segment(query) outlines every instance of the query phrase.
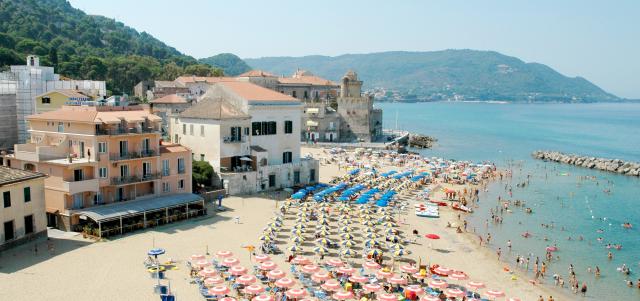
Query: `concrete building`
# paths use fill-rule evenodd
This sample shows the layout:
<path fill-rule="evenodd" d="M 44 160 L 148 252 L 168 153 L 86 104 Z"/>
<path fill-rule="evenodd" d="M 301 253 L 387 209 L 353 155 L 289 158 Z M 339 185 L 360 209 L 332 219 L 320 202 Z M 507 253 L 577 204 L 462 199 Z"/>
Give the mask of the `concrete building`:
<path fill-rule="evenodd" d="M 18 142 L 23 144 L 28 139 L 29 135 L 25 118 L 29 115 L 36 113 L 36 104 L 35 97 L 46 92 L 56 90 L 77 90 L 81 91 L 86 95 L 90 95 L 95 98 L 101 98 L 106 96 L 106 85 L 104 81 L 79 80 L 61 80 L 59 75 L 54 73 L 54 67 L 48 67 L 40 66 L 38 56 L 29 55 L 25 66 L 11 66 L 9 71 L 0 73 L 0 95 L 15 94 L 16 102 L 16 119 Z M 0 135 L 0 141 L 4 139 L 10 139 Z"/>
<path fill-rule="evenodd" d="M 254 84 L 250 82 L 233 80 L 214 83 L 197 103 L 171 119 L 170 130 L 173 142 L 185 145 L 192 149 L 195 160 L 209 161 L 229 194 L 248 194 L 260 191 L 306 185 L 317 181 L 319 170 L 318 160 L 300 157 L 300 142 L 299 138 L 302 107 L 300 101 L 294 98 Z"/>
<path fill-rule="evenodd" d="M 147 227 L 152 220 L 167 219 L 171 210 L 204 210 L 202 198 L 191 194 L 191 151 L 184 146 L 161 142 L 160 135 L 161 118 L 137 106 L 82 106 L 65 106 L 57 110 L 26 116 L 30 126 L 30 143 L 15 145 L 14 152 L 3 155 L 3 165 L 25 170 L 36 171 L 49 175 L 45 182 L 45 196 L 48 225 L 65 230 L 78 231 L 87 226 L 96 229 L 98 236 L 125 232 L 138 226 Z"/>
<path fill-rule="evenodd" d="M 3 120 L 0 123 L 0 150 L 6 150 L 12 148 L 14 144 L 18 143 L 17 120 L 16 90 L 17 86 L 17 80 L 14 74 L 5 72 L 0 74 L 0 120 Z"/>
<path fill-rule="evenodd" d="M 134 86 L 134 96 L 140 99 L 152 100 L 174 94 L 177 94 L 183 96 L 190 94 L 189 88 L 182 83 L 178 81 L 142 81 Z"/>
<path fill-rule="evenodd" d="M 41 113 L 49 111 L 53 111 L 62 108 L 62 106 L 72 104 L 79 104 L 83 102 L 92 101 L 91 96 L 84 95 L 81 91 L 75 90 L 53 90 L 44 93 L 40 95 L 36 96 L 35 101 L 36 109 L 36 113 Z"/>
<path fill-rule="evenodd" d="M 34 238 L 42 236 L 46 236 L 47 230 L 45 213 L 44 190 L 44 180 L 46 176 L 43 174 L 0 166 L 0 195 L 3 204 L 0 208 L 0 224 L 2 228 L 0 231 L 0 251 L 13 247 Z"/>
<path fill-rule="evenodd" d="M 171 115 L 178 114 L 190 107 L 192 102 L 192 98 L 190 94 L 185 95 L 175 94 L 171 94 L 149 101 L 150 109 L 152 113 L 162 118 L 162 137 L 170 141 L 169 132 L 169 118 Z"/>

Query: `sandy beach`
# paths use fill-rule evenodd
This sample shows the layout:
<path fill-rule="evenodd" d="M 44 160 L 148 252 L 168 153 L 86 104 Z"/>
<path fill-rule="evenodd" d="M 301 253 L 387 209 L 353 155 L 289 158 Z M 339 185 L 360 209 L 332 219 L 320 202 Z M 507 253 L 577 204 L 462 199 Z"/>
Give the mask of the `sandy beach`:
<path fill-rule="evenodd" d="M 55 250 L 48 250 L 47 241 L 42 240 L 37 243 L 37 254 L 33 242 L 2 253 L 0 260 L 0 289 L 4 300 L 32 300 L 46 296 L 46 300 L 154 300 L 159 298 L 153 292 L 153 286 L 156 282 L 143 265 L 148 250 L 154 247 L 164 248 L 167 252 L 161 260 L 174 259 L 176 268 L 166 273 L 171 289 L 180 300 L 203 300 L 197 286 L 191 282 L 186 262 L 192 254 L 210 254 L 206 257 L 211 259 L 217 250 L 230 250 L 240 261 L 242 266 L 250 268 L 256 263 L 250 261 L 250 254 L 243 246 L 260 244 L 258 237 L 266 224 L 270 221 L 282 200 L 273 200 L 278 194 L 270 193 L 254 196 L 224 198 L 223 205 L 227 210 L 213 213 L 206 217 L 139 232 L 109 241 L 95 243 L 75 233 L 51 232 L 54 237 L 49 240 Z M 523 300 L 536 300 L 541 295 L 547 298 L 552 294 L 557 301 L 574 299 L 550 288 L 530 284 L 527 278 L 505 272 L 502 268 L 507 264 L 496 260 L 496 254 L 486 248 L 479 246 L 477 237 L 472 233 L 459 234 L 452 228 L 446 229 L 447 222 L 458 222 L 457 212 L 444 208 L 439 219 L 420 218 L 411 212 L 398 220 L 401 232 L 408 233 L 415 229 L 421 234 L 416 243 L 407 245 L 409 259 L 426 263 L 435 263 L 465 272 L 471 280 L 484 281 L 488 288 L 503 290 L 508 297 L 517 297 Z M 346 172 L 334 164 L 321 164 L 320 180 L 324 182 Z M 288 271 L 289 264 L 285 262 L 287 253 L 271 257 L 284 271 Z M 320 159 L 324 156 L 321 149 L 303 148 L 303 154 L 309 153 Z M 434 232 L 442 238 L 431 241 L 421 235 Z M 209 203 L 209 213 L 214 211 Z"/>

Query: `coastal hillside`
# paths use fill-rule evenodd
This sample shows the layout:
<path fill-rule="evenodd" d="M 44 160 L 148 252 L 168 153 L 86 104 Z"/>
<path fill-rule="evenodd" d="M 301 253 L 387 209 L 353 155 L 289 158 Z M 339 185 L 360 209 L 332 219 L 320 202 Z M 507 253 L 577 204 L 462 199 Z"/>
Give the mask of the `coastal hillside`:
<path fill-rule="evenodd" d="M 41 65 L 54 66 L 57 72 L 66 77 L 82 79 L 105 80 L 110 91 L 115 94 L 130 93 L 133 86 L 141 80 L 152 79 L 172 80 L 181 75 L 185 74 L 217 76 L 222 74 L 222 69 L 216 68 L 200 63 L 194 58 L 183 54 L 145 32 L 139 32 L 118 21 L 101 16 L 87 15 L 83 11 L 73 8 L 66 0 L 0 0 L 0 65 L 1 69 L 13 64 L 24 64 L 26 55 L 33 54 L 40 55 Z"/>
<path fill-rule="evenodd" d="M 309 70 L 320 76 L 335 80 L 341 79 L 347 68 L 355 69 L 364 81 L 365 88 L 375 91 L 377 100 L 415 101 L 452 100 L 485 100 L 547 102 L 582 102 L 613 101 L 620 100 L 615 96 L 608 93 L 584 78 L 578 77 L 573 78 L 565 76 L 545 65 L 537 63 L 526 63 L 519 59 L 491 51 L 461 50 L 445 50 L 429 52 L 388 52 L 364 54 L 349 54 L 337 56 L 271 57 L 244 59 L 248 64 L 257 69 L 261 69 L 277 74 L 289 75 L 298 68 Z"/>
<path fill-rule="evenodd" d="M 236 76 L 245 72 L 251 70 L 251 67 L 239 57 L 233 54 L 229 53 L 222 53 L 217 55 L 206 58 L 199 59 L 200 63 L 206 64 L 216 68 L 222 69 L 225 75 L 230 76 Z"/>

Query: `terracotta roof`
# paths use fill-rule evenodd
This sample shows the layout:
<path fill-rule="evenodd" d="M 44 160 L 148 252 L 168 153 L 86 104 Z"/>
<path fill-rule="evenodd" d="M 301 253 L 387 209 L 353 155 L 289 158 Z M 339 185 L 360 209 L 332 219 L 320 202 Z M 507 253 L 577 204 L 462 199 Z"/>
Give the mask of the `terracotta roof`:
<path fill-rule="evenodd" d="M 186 152 L 190 152 L 190 150 L 186 147 L 179 144 L 170 143 L 170 142 L 163 141 L 160 146 L 160 153 L 175 153 Z"/>
<path fill-rule="evenodd" d="M 186 76 L 181 76 L 175 79 L 176 82 L 179 82 L 184 84 L 189 83 L 203 82 L 210 83 L 214 83 L 226 81 L 235 81 L 236 79 L 232 77 L 206 77 Z"/>
<path fill-rule="evenodd" d="M 176 81 L 154 81 L 155 88 L 156 87 L 161 88 L 174 87 L 178 87 L 180 88 L 185 87 L 184 84 L 184 83 Z"/>
<path fill-rule="evenodd" d="M 89 110 L 82 111 L 62 109 L 51 111 L 40 113 L 41 114 L 30 115 L 25 118 L 28 120 L 37 120 L 60 121 L 78 122 L 87 123 L 94 123 L 98 112 Z"/>
<path fill-rule="evenodd" d="M 46 175 L 40 173 L 32 172 L 24 170 L 16 169 L 3 166 L 0 166 L 0 186 L 2 186 L 27 180 L 43 177 L 46 177 Z"/>
<path fill-rule="evenodd" d="M 239 77 L 276 77 L 275 75 L 268 72 L 266 72 L 262 70 L 252 70 L 248 71 L 237 76 Z"/>
<path fill-rule="evenodd" d="M 329 80 L 313 75 L 298 75 L 294 77 L 284 77 L 278 78 L 279 83 L 284 84 L 301 84 L 321 86 L 338 86 L 338 84 Z"/>
<path fill-rule="evenodd" d="M 173 104 L 188 103 L 187 100 L 183 97 L 176 94 L 170 94 L 163 97 L 152 100 L 150 103 L 158 104 L 162 103 L 163 104 Z"/>
<path fill-rule="evenodd" d="M 148 118 L 151 121 L 158 121 L 162 118 L 152 114 L 145 110 L 132 110 L 128 111 L 124 110 L 108 111 L 99 111 L 92 107 L 63 107 L 63 108 L 56 110 L 28 116 L 25 119 L 30 120 L 64 121 L 69 122 L 94 123 L 118 123 L 123 119 L 132 122 L 138 122 Z"/>
<path fill-rule="evenodd" d="M 299 100 L 288 95 L 283 94 L 270 89 L 265 88 L 261 86 L 252 83 L 246 82 L 234 81 L 232 82 L 223 82 L 217 83 L 227 88 L 231 92 L 250 102 L 299 102 Z"/>
<path fill-rule="evenodd" d="M 81 93 L 81 92 L 77 90 L 65 89 L 61 89 L 57 90 L 54 90 L 41 94 L 35 97 L 41 97 L 52 93 L 57 92 L 66 96 L 70 98 L 91 99 L 93 99 L 91 97 Z"/>
<path fill-rule="evenodd" d="M 198 102 L 198 103 L 188 108 L 179 115 L 181 117 L 188 118 L 211 119 L 217 120 L 234 119 L 243 119 L 250 118 L 250 116 L 246 114 L 241 110 L 225 99 L 219 96 L 215 96 L 210 92 L 206 92 L 203 96 Z"/>

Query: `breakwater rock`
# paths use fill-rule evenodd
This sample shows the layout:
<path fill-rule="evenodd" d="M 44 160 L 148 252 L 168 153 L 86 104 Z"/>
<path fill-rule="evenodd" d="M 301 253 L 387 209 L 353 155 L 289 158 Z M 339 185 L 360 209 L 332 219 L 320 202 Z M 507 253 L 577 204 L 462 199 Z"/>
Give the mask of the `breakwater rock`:
<path fill-rule="evenodd" d="M 433 145 L 437 140 L 436 138 L 428 136 L 417 134 L 410 134 L 408 143 L 410 147 L 425 148 L 431 148 Z"/>
<path fill-rule="evenodd" d="M 630 162 L 618 159 L 614 159 L 590 157 L 573 154 L 569 154 L 553 151 L 535 151 L 532 155 L 535 159 L 539 159 L 567 164 L 606 171 L 632 176 L 640 176 L 640 163 L 636 162 Z"/>

